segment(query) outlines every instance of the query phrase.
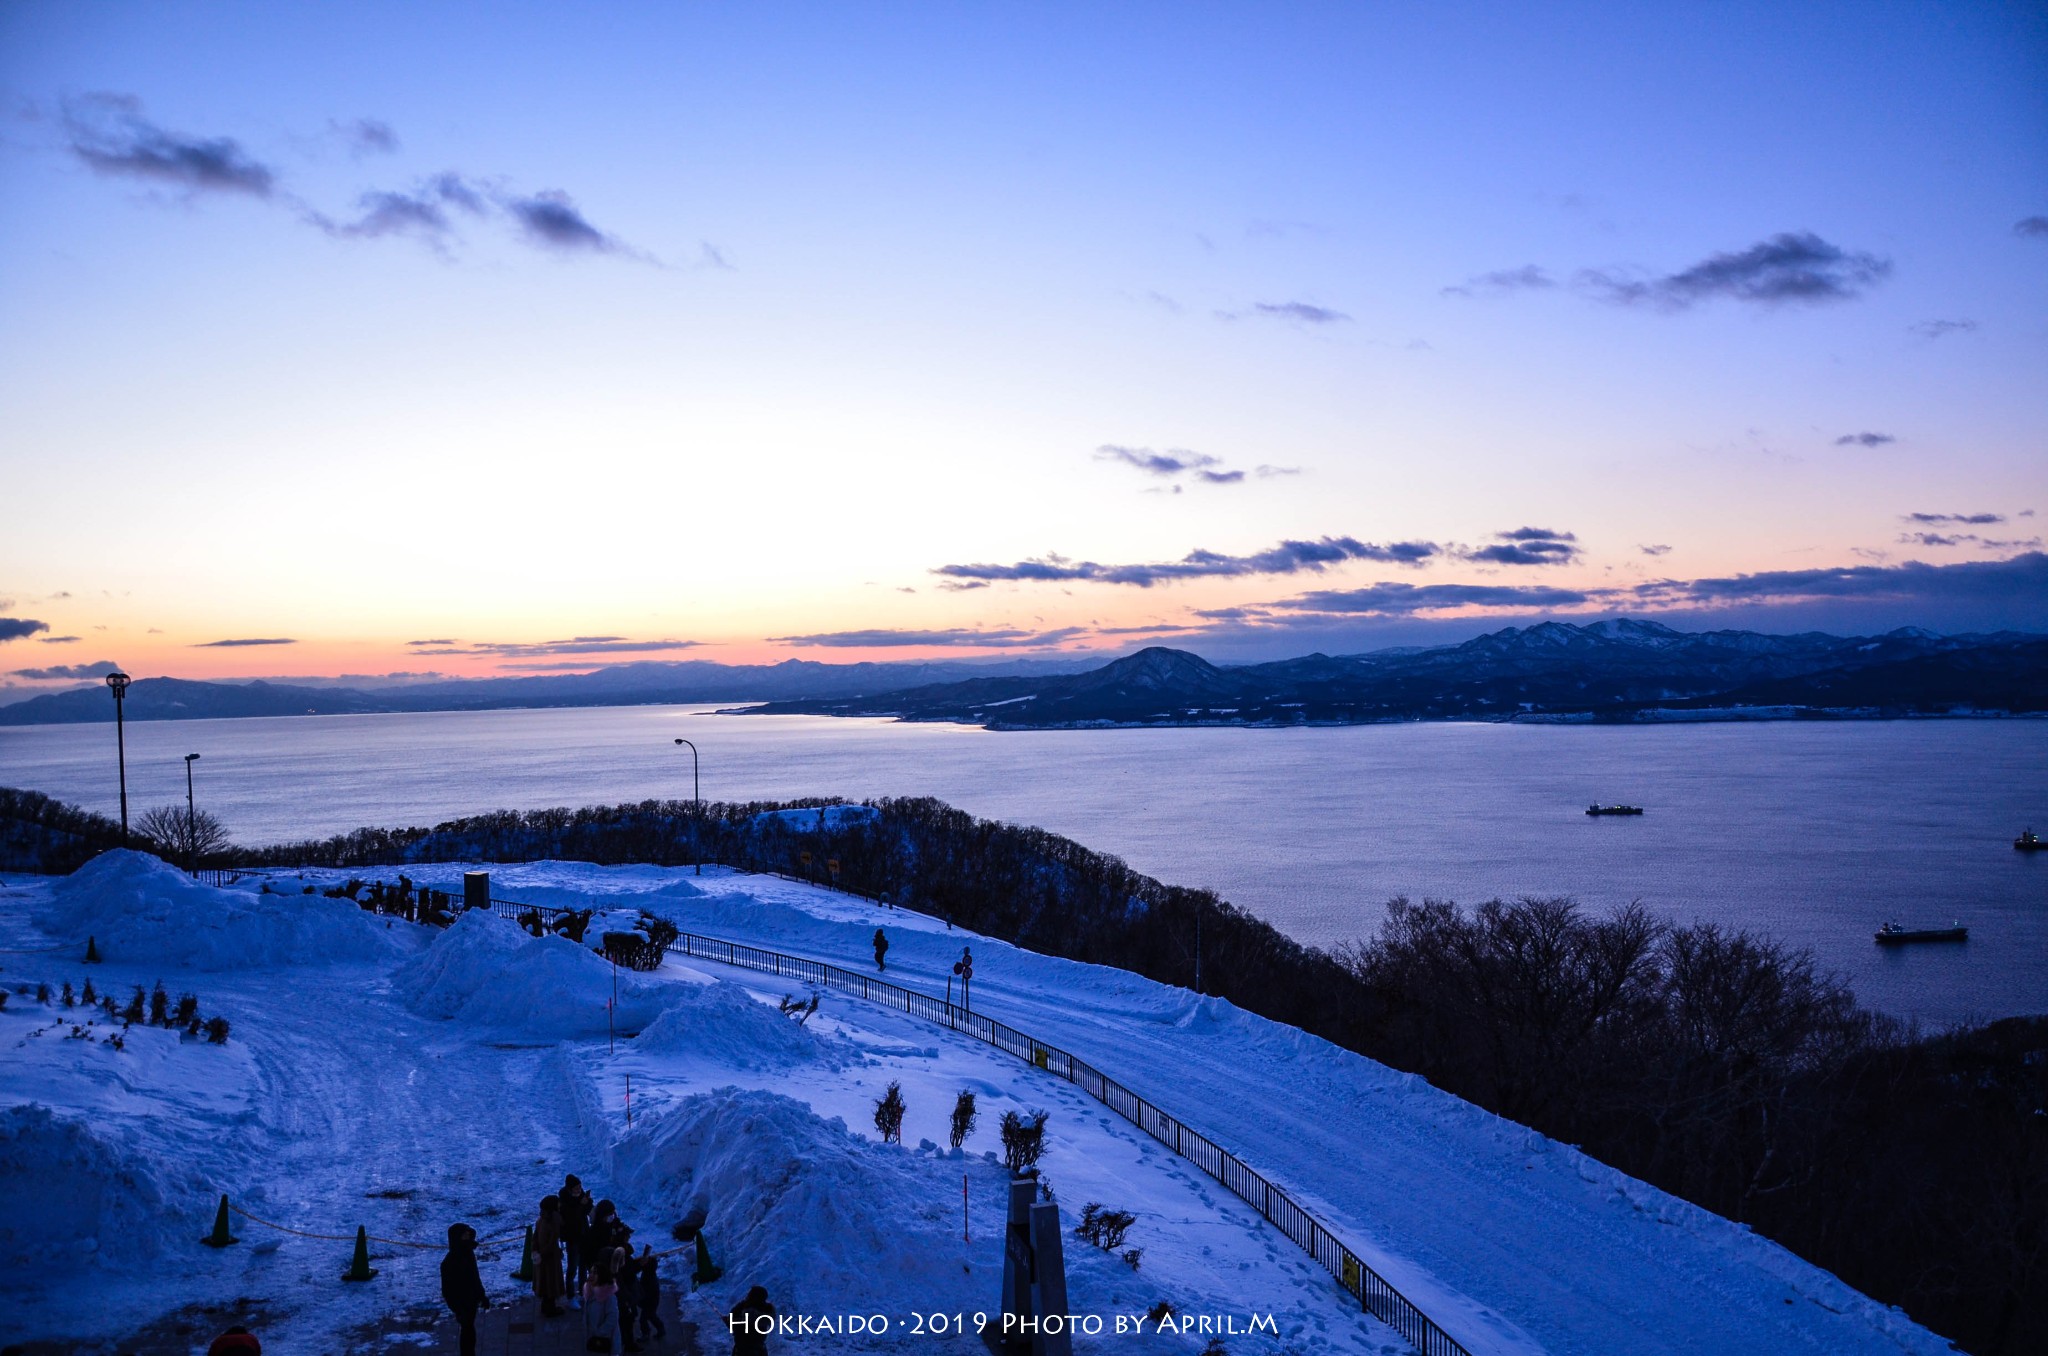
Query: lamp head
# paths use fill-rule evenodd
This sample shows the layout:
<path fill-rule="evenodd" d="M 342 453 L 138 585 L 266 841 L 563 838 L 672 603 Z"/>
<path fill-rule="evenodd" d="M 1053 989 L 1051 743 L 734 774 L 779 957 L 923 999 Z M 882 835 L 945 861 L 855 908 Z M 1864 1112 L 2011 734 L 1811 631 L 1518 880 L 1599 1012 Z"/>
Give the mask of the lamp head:
<path fill-rule="evenodd" d="M 202 756 L 198 753 L 189 753 L 183 757 L 188 764 L 193 761 L 198 759 Z"/>
<path fill-rule="evenodd" d="M 131 681 L 130 676 L 117 670 L 109 673 L 105 676 L 105 681 L 117 702 L 124 697 L 126 689 Z"/>

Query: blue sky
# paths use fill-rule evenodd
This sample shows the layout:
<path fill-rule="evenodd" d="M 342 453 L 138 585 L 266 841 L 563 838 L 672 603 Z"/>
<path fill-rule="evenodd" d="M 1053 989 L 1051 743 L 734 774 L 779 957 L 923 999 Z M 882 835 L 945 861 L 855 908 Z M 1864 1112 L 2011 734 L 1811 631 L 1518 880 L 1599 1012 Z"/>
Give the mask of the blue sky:
<path fill-rule="evenodd" d="M 1684 625 L 2048 627 L 2048 470 L 2048 21 L 2038 6 L 1871 4 L 1789 6 L 258 6 L 13 4 L 0 13 L 0 461 L 9 507 L 0 570 L 0 662 L 17 696 L 103 660 L 175 674 L 501 670 L 508 645 L 566 642 L 546 663 L 611 654 L 760 660 L 1123 647 L 1155 637 L 1221 657 L 1343 650 L 1548 616 L 1643 614 Z"/>

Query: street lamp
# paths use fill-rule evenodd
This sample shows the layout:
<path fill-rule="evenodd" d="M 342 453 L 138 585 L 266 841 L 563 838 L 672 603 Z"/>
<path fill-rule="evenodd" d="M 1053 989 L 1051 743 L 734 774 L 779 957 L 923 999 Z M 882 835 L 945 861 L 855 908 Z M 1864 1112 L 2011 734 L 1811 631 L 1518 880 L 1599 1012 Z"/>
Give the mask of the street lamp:
<path fill-rule="evenodd" d="M 678 737 L 673 740 L 676 745 L 686 745 L 690 748 L 693 758 L 693 807 L 701 818 L 700 764 L 697 748 L 691 740 Z M 695 874 L 701 876 L 701 850 L 692 853 L 699 859 L 695 864 Z M 693 827 L 693 841 L 697 838 L 701 825 L 696 823 Z"/>
<path fill-rule="evenodd" d="M 202 756 L 197 753 L 188 753 L 184 758 L 188 787 L 188 870 L 197 872 L 198 836 L 196 830 L 196 810 L 194 801 L 192 764 Z"/>
<path fill-rule="evenodd" d="M 111 691 L 116 708 L 117 726 L 117 754 L 119 773 L 121 820 L 122 826 L 122 845 L 125 849 L 129 845 L 128 808 L 125 781 L 125 739 L 123 717 L 123 703 L 126 691 L 131 681 L 130 676 L 117 670 L 106 674 L 105 681 Z"/>

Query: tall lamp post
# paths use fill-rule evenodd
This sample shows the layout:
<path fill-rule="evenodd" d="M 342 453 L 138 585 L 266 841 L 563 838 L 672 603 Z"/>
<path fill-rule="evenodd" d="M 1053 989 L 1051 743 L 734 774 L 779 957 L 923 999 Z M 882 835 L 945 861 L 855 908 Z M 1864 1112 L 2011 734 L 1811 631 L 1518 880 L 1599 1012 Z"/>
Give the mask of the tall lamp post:
<path fill-rule="evenodd" d="M 202 756 L 197 753 L 188 753 L 184 758 L 188 787 L 188 870 L 197 872 L 198 840 L 196 829 L 196 810 L 193 791 L 193 763 Z"/>
<path fill-rule="evenodd" d="M 690 748 L 693 758 L 693 807 L 697 812 L 701 822 L 700 765 L 698 751 L 692 741 L 684 738 L 675 738 L 674 743 L 679 746 L 686 745 Z M 698 859 L 695 864 L 695 874 L 701 876 L 701 851 L 692 852 Z M 696 837 L 701 827 L 700 823 L 693 826 L 693 841 Z"/>
<path fill-rule="evenodd" d="M 123 704 L 126 690 L 131 681 L 130 676 L 117 670 L 106 675 L 105 680 L 111 691 L 116 708 L 117 728 L 117 754 L 119 773 L 122 845 L 125 849 L 129 845 L 128 809 L 125 781 L 125 738 L 123 718 Z"/>

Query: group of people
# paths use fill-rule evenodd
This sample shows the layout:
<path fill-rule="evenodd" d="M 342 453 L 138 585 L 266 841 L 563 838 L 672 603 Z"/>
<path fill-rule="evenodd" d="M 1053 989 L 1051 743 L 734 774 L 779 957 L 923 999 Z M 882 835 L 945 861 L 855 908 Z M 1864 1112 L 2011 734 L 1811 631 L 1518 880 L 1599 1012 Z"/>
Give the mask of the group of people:
<path fill-rule="evenodd" d="M 619 1350 L 628 1353 L 640 1351 L 644 1340 L 666 1338 L 666 1326 L 660 1314 L 661 1286 L 658 1261 L 649 1244 L 634 1254 L 631 1227 L 620 1219 L 611 1200 L 594 1201 L 576 1176 L 569 1175 L 559 1192 L 543 1198 L 534 1232 L 534 1289 L 544 1317 L 560 1316 L 565 1294 L 570 1308 L 582 1310 L 588 1351 L 611 1351 L 613 1329 L 617 1330 Z"/>
<path fill-rule="evenodd" d="M 634 1255 L 631 1228 L 620 1219 L 611 1200 L 593 1200 L 575 1175 L 568 1175 L 560 1191 L 543 1198 L 532 1234 L 532 1286 L 543 1317 L 560 1318 L 568 1308 L 582 1313 L 588 1352 L 612 1352 L 614 1331 L 620 1352 L 640 1352 L 646 1341 L 664 1339 L 668 1331 L 660 1314 L 661 1286 L 657 1258 L 649 1244 Z M 456 1223 L 448 1231 L 449 1249 L 441 1265 L 442 1295 L 458 1324 L 461 1356 L 476 1356 L 476 1314 L 489 1306 L 476 1260 L 477 1233 L 468 1224 Z M 727 1317 L 736 1356 L 761 1356 L 777 1312 L 764 1287 L 754 1286 Z M 216 1343 L 218 1356 L 246 1356 L 243 1347 L 223 1348 Z"/>

